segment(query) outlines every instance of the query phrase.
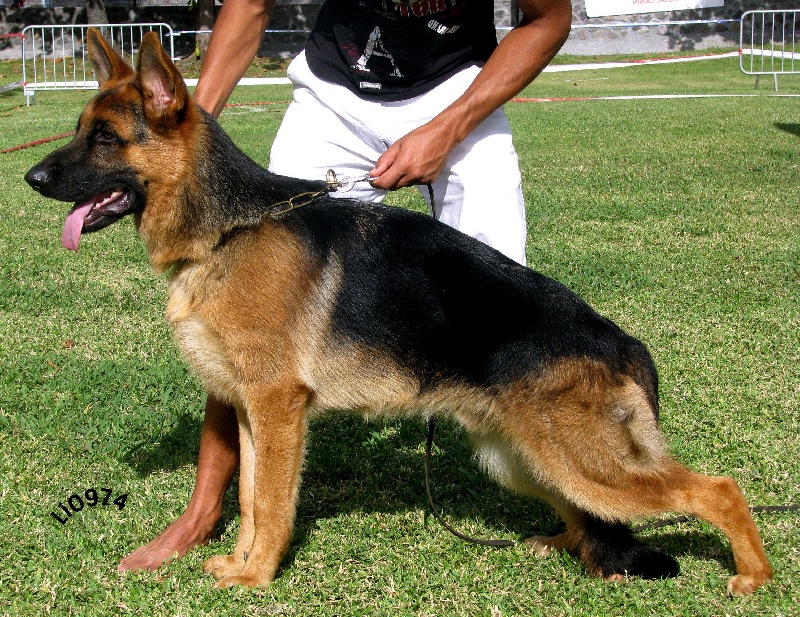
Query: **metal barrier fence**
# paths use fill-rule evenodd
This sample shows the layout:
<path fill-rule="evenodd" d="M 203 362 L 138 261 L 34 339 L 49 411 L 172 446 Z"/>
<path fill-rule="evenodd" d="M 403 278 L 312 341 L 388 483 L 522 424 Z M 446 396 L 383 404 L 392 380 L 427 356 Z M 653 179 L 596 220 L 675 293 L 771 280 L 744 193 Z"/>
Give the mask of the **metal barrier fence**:
<path fill-rule="evenodd" d="M 98 87 L 87 53 L 85 42 L 86 30 L 90 27 L 97 27 L 116 51 L 132 64 L 144 34 L 150 31 L 158 32 L 161 42 L 170 53 L 170 57 L 174 60 L 174 50 L 172 28 L 163 22 L 140 24 L 60 25 L 39 25 L 25 27 L 22 32 L 23 88 L 28 106 L 38 91 L 49 90 L 94 89 Z"/>
<path fill-rule="evenodd" d="M 774 89 L 778 91 L 778 74 L 800 74 L 800 10 L 754 10 L 743 13 L 740 29 L 740 68 L 743 73 L 756 76 L 755 89 L 759 84 L 760 75 L 773 75 Z"/>
<path fill-rule="evenodd" d="M 740 20 L 705 20 L 647 23 L 632 23 L 580 25 L 573 28 L 625 28 L 651 26 L 719 23 L 740 21 L 740 68 L 743 73 L 756 75 L 755 88 L 758 88 L 760 75 L 772 75 L 776 92 L 778 88 L 778 74 L 800 74 L 800 10 L 757 10 L 745 12 Z M 22 32 L 22 84 L 27 103 L 31 104 L 37 90 L 94 89 L 98 86 L 88 59 L 84 38 L 89 25 L 38 25 L 26 27 Z M 183 34 L 196 34 L 196 31 L 174 31 L 166 23 L 146 23 L 142 24 L 105 24 L 95 25 L 118 52 L 133 64 L 143 34 L 154 29 L 174 61 L 174 38 Z M 304 30 L 267 30 L 266 33 L 304 33 Z M 283 84 L 288 80 L 272 80 Z M 511 28 L 497 28 L 502 32 Z"/>

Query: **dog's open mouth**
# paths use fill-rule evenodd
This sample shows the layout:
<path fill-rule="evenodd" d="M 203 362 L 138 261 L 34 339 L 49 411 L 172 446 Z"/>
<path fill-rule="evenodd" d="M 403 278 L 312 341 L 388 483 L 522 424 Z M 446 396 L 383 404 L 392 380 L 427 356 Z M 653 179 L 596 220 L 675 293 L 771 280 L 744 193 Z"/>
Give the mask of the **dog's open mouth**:
<path fill-rule="evenodd" d="M 118 188 L 103 192 L 86 201 L 76 203 L 67 216 L 62 232 L 62 245 L 69 250 L 77 251 L 80 240 L 81 233 L 96 231 L 110 225 L 133 210 L 134 200 L 132 193 L 121 188 Z"/>

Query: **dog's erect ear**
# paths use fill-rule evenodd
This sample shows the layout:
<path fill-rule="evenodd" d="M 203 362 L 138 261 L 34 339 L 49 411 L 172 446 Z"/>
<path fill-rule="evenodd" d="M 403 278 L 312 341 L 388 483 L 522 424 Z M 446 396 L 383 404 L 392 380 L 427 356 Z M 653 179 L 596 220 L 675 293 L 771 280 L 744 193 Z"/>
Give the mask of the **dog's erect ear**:
<path fill-rule="evenodd" d="M 133 75 L 132 69 L 101 35 L 100 31 L 95 28 L 89 28 L 87 32 L 88 54 L 101 88 L 102 90 L 107 82 L 125 79 Z"/>
<path fill-rule="evenodd" d="M 136 70 L 139 82 L 143 88 L 145 96 L 145 109 L 148 119 L 157 123 L 172 122 L 176 121 L 186 105 L 188 98 L 188 92 L 182 77 L 180 73 L 161 46 L 157 33 L 149 31 L 142 39 Z"/>

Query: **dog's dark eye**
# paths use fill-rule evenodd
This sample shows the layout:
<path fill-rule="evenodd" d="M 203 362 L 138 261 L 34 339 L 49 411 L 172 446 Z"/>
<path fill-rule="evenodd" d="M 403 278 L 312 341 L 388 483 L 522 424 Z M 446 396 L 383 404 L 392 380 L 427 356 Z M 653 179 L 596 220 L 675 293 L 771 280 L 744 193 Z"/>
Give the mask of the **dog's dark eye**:
<path fill-rule="evenodd" d="M 119 140 L 116 134 L 107 129 L 103 129 L 95 132 L 95 141 L 101 144 L 108 144 L 117 143 Z"/>

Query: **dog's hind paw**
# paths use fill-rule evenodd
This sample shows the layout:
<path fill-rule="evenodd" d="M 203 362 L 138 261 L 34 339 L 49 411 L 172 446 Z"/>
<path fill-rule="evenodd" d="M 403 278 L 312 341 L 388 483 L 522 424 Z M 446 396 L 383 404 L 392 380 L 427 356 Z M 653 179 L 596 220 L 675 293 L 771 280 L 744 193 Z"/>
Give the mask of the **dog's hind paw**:
<path fill-rule="evenodd" d="M 676 577 L 679 572 L 679 565 L 674 558 L 660 550 L 646 545 L 635 538 L 627 525 L 620 523 L 609 523 L 593 517 L 587 517 L 585 532 L 579 547 L 580 559 L 589 572 L 607 580 L 618 580 L 620 576 L 636 576 L 648 579 L 658 579 Z"/>
<path fill-rule="evenodd" d="M 727 587 L 727 595 L 730 597 L 748 595 L 752 593 L 771 578 L 771 572 L 770 574 L 754 575 L 747 575 L 739 574 L 729 579 Z"/>
<path fill-rule="evenodd" d="M 619 580 L 619 575 L 637 576 L 647 579 L 660 579 L 677 577 L 680 570 L 678 563 L 673 557 L 660 550 L 642 544 L 638 544 L 619 552 L 603 566 L 602 577 L 608 580 Z"/>
<path fill-rule="evenodd" d="M 238 560 L 235 555 L 219 555 L 211 558 L 204 562 L 203 567 L 204 572 L 212 575 L 217 579 L 222 579 L 226 577 L 230 577 L 240 572 L 244 567 L 246 563 L 242 560 Z"/>

